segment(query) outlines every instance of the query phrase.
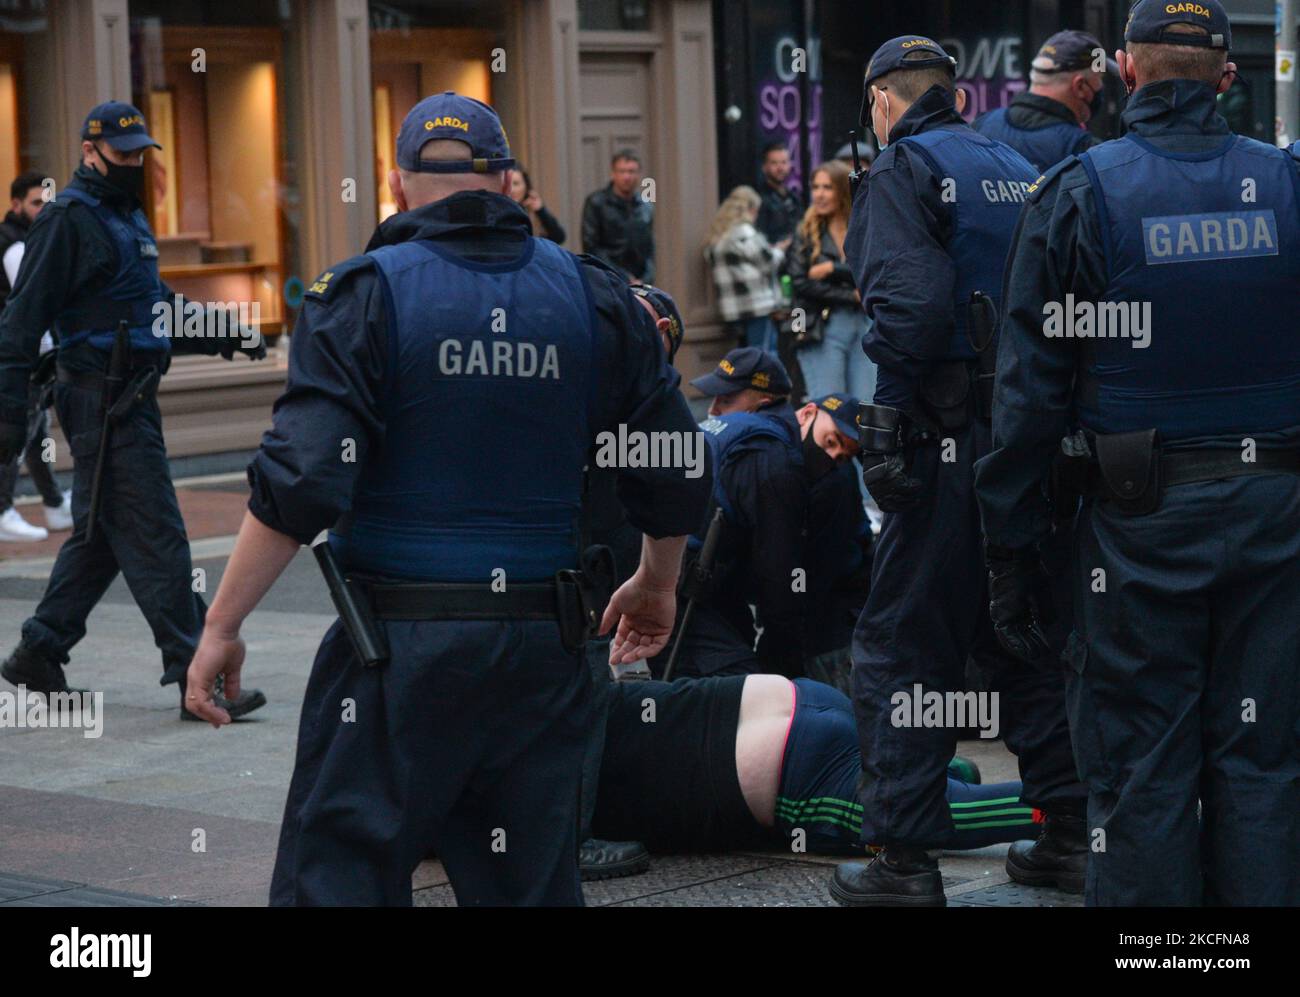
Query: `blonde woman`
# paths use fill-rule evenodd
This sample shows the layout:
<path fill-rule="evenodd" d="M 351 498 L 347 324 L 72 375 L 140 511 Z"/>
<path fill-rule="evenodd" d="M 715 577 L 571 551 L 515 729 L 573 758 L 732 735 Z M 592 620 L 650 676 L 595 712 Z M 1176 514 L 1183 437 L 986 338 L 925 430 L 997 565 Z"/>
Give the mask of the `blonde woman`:
<path fill-rule="evenodd" d="M 786 272 L 791 276 L 795 306 L 804 308 L 810 322 L 818 323 L 817 336 L 797 351 L 809 398 L 816 398 L 842 392 L 868 402 L 875 396 L 876 368 L 863 351 L 860 340 L 868 325 L 843 248 L 851 205 L 848 167 L 836 159 L 819 165 L 812 174 L 810 205 L 798 227 L 786 264 Z"/>
<path fill-rule="evenodd" d="M 724 320 L 736 326 L 740 345 L 757 347 L 776 353 L 776 330 L 770 315 L 777 307 L 776 272 L 784 256 L 781 250 L 772 246 L 755 225 L 761 201 L 757 192 L 751 187 L 741 185 L 732 190 L 715 215 L 704 252 L 711 269 L 718 295 L 718 304 Z"/>

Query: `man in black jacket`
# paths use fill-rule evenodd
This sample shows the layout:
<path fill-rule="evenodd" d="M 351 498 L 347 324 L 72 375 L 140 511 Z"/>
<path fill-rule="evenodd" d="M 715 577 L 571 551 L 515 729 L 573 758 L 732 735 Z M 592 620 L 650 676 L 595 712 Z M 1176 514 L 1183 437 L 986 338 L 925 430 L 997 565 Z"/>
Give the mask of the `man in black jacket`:
<path fill-rule="evenodd" d="M 640 160 L 631 149 L 622 149 L 611 159 L 611 181 L 607 186 L 589 195 L 584 204 L 582 220 L 583 251 L 599 258 L 619 269 L 635 282 L 652 284 L 655 276 L 655 251 L 653 229 L 653 204 L 642 196 L 640 191 L 642 166 Z"/>

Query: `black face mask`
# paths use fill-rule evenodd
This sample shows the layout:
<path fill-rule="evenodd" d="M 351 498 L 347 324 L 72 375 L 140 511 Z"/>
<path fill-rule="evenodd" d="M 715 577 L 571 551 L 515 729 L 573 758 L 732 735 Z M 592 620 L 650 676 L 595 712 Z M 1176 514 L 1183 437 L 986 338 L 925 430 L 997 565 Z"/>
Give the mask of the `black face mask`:
<path fill-rule="evenodd" d="M 1097 118 L 1103 109 L 1104 103 L 1104 87 L 1099 87 L 1093 96 L 1089 104 L 1090 114 L 1091 118 Z"/>
<path fill-rule="evenodd" d="M 836 469 L 837 462 L 817 444 L 814 432 L 816 421 L 815 416 L 802 440 L 802 448 L 806 475 L 811 482 L 816 482 Z"/>
<path fill-rule="evenodd" d="M 107 171 L 105 178 L 108 183 L 126 195 L 143 203 L 145 182 L 143 166 L 134 167 L 115 164 L 101 154 L 101 158 Z"/>

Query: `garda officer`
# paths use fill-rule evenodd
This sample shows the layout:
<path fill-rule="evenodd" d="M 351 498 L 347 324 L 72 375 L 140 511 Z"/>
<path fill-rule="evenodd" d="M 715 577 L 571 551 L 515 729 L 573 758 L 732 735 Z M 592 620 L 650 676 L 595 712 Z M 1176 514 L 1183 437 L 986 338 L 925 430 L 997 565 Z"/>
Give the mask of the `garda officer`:
<path fill-rule="evenodd" d="M 1123 115 L 1128 133 L 1050 171 L 1032 189 L 1008 263 L 1006 312 L 997 370 L 995 448 L 978 466 L 979 495 L 989 546 L 995 620 L 1012 648 L 1033 640 L 1039 577 L 1033 546 L 1047 534 L 1050 510 L 1040 483 L 1071 422 L 1083 425 L 1085 448 L 1070 440 L 1072 453 L 1085 500 L 1076 525 L 1075 632 L 1066 649 L 1068 703 L 1078 765 L 1089 789 L 1088 832 L 1099 843 L 1088 866 L 1086 902 L 1111 905 L 1300 904 L 1300 756 L 1296 736 L 1300 658 L 1293 632 L 1300 612 L 1300 340 L 1278 333 L 1300 324 L 1300 174 L 1294 154 L 1232 133 L 1215 106 L 1231 79 L 1229 18 L 1217 0 L 1175 5 L 1144 0 L 1132 9 L 1117 63 L 1131 96 Z M 1083 305 L 1136 320 L 1122 326 L 1074 323 Z"/>
<path fill-rule="evenodd" d="M 870 593 L 854 636 L 852 683 L 864 765 L 864 842 L 885 846 L 874 863 L 841 865 L 830 890 L 837 901 L 853 905 L 946 903 L 937 864 L 925 850 L 944 847 L 954 831 L 943 793 L 943 774 L 957 742 L 956 717 L 941 726 L 903 730 L 892 723 L 898 693 L 911 696 L 917 687 L 940 693 L 960 688 L 968 656 L 990 674 L 1000 697 L 1006 743 L 1018 756 L 1027 801 L 1058 818 L 1075 817 L 1078 833 L 1064 845 L 1055 837 L 1036 852 L 1035 877 L 1081 888 L 1084 858 L 1081 821 L 1084 794 L 1074 774 L 1059 673 L 1021 666 L 1000 649 L 989 623 L 973 472 L 974 460 L 988 450 L 992 360 L 1001 267 L 1023 197 L 1035 173 L 1017 152 L 972 130 L 961 118 L 965 92 L 954 88 L 955 61 L 935 42 L 920 36 L 903 36 L 882 44 L 869 62 L 864 82 L 864 125 L 869 100 L 872 127 L 883 149 L 856 195 L 845 247 L 865 306 L 874 321 L 863 343 L 880 370 L 874 403 L 861 411 L 864 481 L 886 516 L 875 550 Z"/>
<path fill-rule="evenodd" d="M 85 635 L 86 618 L 121 570 L 150 627 L 163 659 L 162 684 L 181 683 L 181 718 L 197 719 L 185 709 L 184 677 L 202 628 L 205 603 L 192 588 L 190 549 L 170 475 L 155 389 L 174 351 L 264 358 L 265 349 L 250 330 L 243 335 L 220 315 L 218 336 L 186 336 L 167 319 L 186 309 L 159 278 L 157 247 L 142 206 L 145 149 L 160 146 L 149 136 L 142 114 L 130 104 L 113 101 L 92 108 L 82 125 L 81 164 L 71 180 L 41 212 L 28 235 L 22 266 L 0 322 L 0 462 L 8 461 L 23 445 L 29 380 L 44 331 L 52 328 L 58 345 L 54 402 L 74 462 L 73 531 L 60 550 L 40 605 L 23 626 L 21 641 L 0 670 L 8 681 L 45 693 L 68 691 L 64 670 L 71 648 Z M 242 716 L 266 702 L 260 691 L 248 690 L 221 703 L 231 716 Z M 104 434 L 98 515 L 88 532 L 92 489 Z M 119 351 L 119 370 L 110 370 L 118 328 L 125 321 L 129 334 L 126 353 Z M 122 412 L 107 429 L 105 411 L 120 395 Z"/>
<path fill-rule="evenodd" d="M 719 416 L 737 412 L 756 412 L 765 408 L 787 404 L 793 386 L 785 366 L 775 354 L 757 347 L 739 347 L 728 352 L 719 362 L 714 371 L 692 380 L 691 385 L 711 399 L 707 415 Z"/>
<path fill-rule="evenodd" d="M 1116 64 L 1106 59 L 1100 42 L 1088 33 L 1066 29 L 1050 37 L 1042 46 L 1031 64 L 1029 91 L 1016 94 L 1008 106 L 988 111 L 975 120 L 973 127 L 981 134 L 1010 146 L 1021 154 L 1039 172 L 1070 156 L 1083 152 L 1101 141 L 1086 130 L 1087 123 L 1102 110 L 1104 87 L 1098 62 L 1114 72 Z"/>
<path fill-rule="evenodd" d="M 807 546 L 812 488 L 852 454 L 857 445 L 824 410 L 811 402 L 796 411 L 782 398 L 790 389 L 788 376 L 775 355 L 752 347 L 729 352 L 713 373 L 691 382 L 699 390 L 722 397 L 737 395 L 746 388 L 777 396 L 753 411 L 733 410 L 700 423 L 714 469 L 714 504 L 724 515 L 708 588 L 699 594 L 689 627 L 682 637 L 682 675 L 723 675 L 759 671 L 796 677 L 804 674 L 810 600 L 809 576 L 816 576 L 815 551 Z M 691 540 L 692 551 L 703 550 L 702 534 Z"/>
<path fill-rule="evenodd" d="M 586 657 L 592 676 L 593 696 L 590 727 L 583 760 L 579 870 L 583 881 L 617 878 L 642 873 L 649 867 L 649 853 L 641 842 L 598 839 L 592 833 L 610 702 L 615 678 L 622 680 L 638 675 L 649 678 L 651 673 L 644 659 L 610 666 L 610 637 L 602 636 L 587 642 Z M 639 565 L 643 534 L 631 521 L 619 496 L 620 476 L 616 468 L 597 465 L 587 467 L 583 511 L 588 543 L 606 546 L 613 552 L 616 585 L 621 585 L 633 576 Z M 670 378 L 675 388 L 681 377 L 671 366 L 684 337 L 684 323 L 672 297 L 653 285 L 637 284 L 629 288 L 654 320 L 664 346 Z M 582 256 L 584 264 L 607 269 L 607 265 L 596 257 Z"/>
<path fill-rule="evenodd" d="M 386 222 L 380 247 L 333 267 L 309 288 L 293 340 L 288 385 L 250 471 L 250 506 L 191 669 L 191 690 L 208 688 L 219 673 L 237 688 L 243 652 L 238 626 L 302 544 L 334 525 L 318 557 L 348 573 L 331 587 L 344 619 L 325 635 L 306 691 L 297 754 L 271 890 L 273 904 L 410 904 L 410 874 L 430 848 L 437 851 L 461 904 L 579 904 L 578 811 L 583 752 L 589 729 L 590 675 L 580 652 L 602 596 L 590 567 L 598 558 L 579 550 L 583 468 L 597 435 L 624 425 L 628 433 L 692 433 L 695 428 L 669 368 L 654 323 L 619 276 L 532 236 L 528 216 L 509 196 L 512 159 L 497 113 L 476 100 L 448 92 L 421 100 L 403 120 L 389 184 L 401 212 Z M 708 499 L 710 477 L 689 478 L 681 468 L 619 467 L 629 519 L 646 534 L 637 572 L 610 599 L 601 630 L 618 623 L 610 654 L 617 663 L 657 653 L 671 633 L 681 552 Z M 215 723 L 226 722 L 222 711 L 203 701 L 196 706 Z M 355 460 L 340 459 L 341 447 L 355 447 Z"/>

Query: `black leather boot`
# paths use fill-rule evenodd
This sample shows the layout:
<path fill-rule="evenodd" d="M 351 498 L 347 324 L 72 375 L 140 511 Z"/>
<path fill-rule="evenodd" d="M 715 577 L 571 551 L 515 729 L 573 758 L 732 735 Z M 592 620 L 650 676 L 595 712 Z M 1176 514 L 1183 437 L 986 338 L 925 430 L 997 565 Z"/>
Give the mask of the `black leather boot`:
<path fill-rule="evenodd" d="M 865 907 L 922 907 L 947 906 L 937 861 L 921 849 L 904 846 L 888 846 L 869 863 L 851 862 L 838 864 L 829 888 L 832 898 L 842 905 Z"/>
<path fill-rule="evenodd" d="M 649 868 L 650 858 L 645 846 L 638 842 L 613 842 L 592 838 L 581 843 L 579 851 L 579 867 L 581 880 L 585 882 L 625 877 L 643 873 Z"/>
<path fill-rule="evenodd" d="M 1006 870 L 1012 880 L 1023 885 L 1038 886 L 1054 886 L 1063 891 L 1075 894 L 1083 894 L 1089 850 L 1084 818 L 1072 816 L 1054 816 L 1049 814 L 1045 816 L 1044 830 L 1035 842 L 1018 842 L 1011 844 L 1006 863 Z"/>
<path fill-rule="evenodd" d="M 259 689 L 247 689 L 241 690 L 239 697 L 233 701 L 224 697 L 224 677 L 218 675 L 214 692 L 214 702 L 229 714 L 232 720 L 238 719 L 266 704 L 266 696 Z M 186 681 L 181 681 L 180 686 L 181 704 L 180 719 L 184 721 L 194 721 L 207 722 L 201 717 L 186 708 Z"/>
<path fill-rule="evenodd" d="M 67 683 L 62 664 L 22 641 L 0 667 L 0 675 L 12 684 L 25 686 L 27 690 L 48 695 L 52 693 L 85 693 L 86 690 L 70 688 Z"/>

